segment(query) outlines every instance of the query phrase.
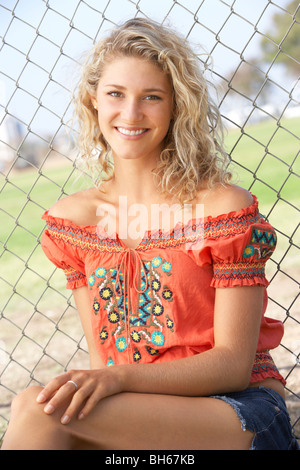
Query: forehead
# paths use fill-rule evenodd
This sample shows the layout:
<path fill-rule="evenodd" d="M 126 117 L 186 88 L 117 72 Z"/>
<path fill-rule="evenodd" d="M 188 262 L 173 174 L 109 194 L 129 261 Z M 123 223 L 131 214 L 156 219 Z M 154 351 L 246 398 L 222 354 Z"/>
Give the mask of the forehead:
<path fill-rule="evenodd" d="M 170 88 L 170 81 L 169 77 L 159 66 L 152 62 L 141 57 L 129 56 L 118 56 L 111 59 L 106 63 L 99 81 L 99 84 L 103 85 L 111 83 L 121 83 L 134 85 L 143 84 L 144 87 L 148 84 L 152 86 L 154 81 L 156 85 L 164 86 L 166 88 Z"/>

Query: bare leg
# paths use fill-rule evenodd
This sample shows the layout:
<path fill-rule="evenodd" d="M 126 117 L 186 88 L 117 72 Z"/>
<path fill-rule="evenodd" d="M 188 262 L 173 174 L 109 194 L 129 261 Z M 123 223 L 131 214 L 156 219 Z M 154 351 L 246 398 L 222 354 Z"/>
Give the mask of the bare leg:
<path fill-rule="evenodd" d="M 240 422 L 231 406 L 222 401 L 211 398 L 193 397 L 185 397 L 131 393 L 123 393 L 102 400 L 88 417 L 81 421 L 74 419 L 67 425 L 61 425 L 60 420 L 64 409 L 58 410 L 51 416 L 46 415 L 43 411 L 44 405 L 39 405 L 34 402 L 38 392 L 36 388 L 24 392 L 13 408 L 11 422 L 4 440 L 3 449 L 27 448 L 32 449 L 109 449 L 120 450 L 124 449 L 135 450 L 139 449 L 154 450 L 166 449 L 185 450 L 191 449 L 218 450 L 224 449 L 245 450 L 250 448 L 253 435 L 250 431 L 242 431 Z"/>
<path fill-rule="evenodd" d="M 70 433 L 60 424 L 59 417 L 59 413 L 55 413 L 51 416 L 47 416 L 43 411 L 43 406 L 36 403 L 36 397 L 42 388 L 38 387 L 30 387 L 15 398 L 12 402 L 10 423 L 6 432 L 1 450 L 37 450 L 41 449 L 54 450 L 62 450 L 70 448 Z"/>

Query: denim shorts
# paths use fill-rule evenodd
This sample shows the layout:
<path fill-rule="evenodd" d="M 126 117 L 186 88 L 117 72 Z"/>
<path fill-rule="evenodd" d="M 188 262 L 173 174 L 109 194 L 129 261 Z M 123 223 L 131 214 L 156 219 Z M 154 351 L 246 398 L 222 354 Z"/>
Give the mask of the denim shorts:
<path fill-rule="evenodd" d="M 299 444 L 293 434 L 290 422 L 290 418 L 284 400 L 279 393 L 270 388 L 261 386 L 245 389 L 247 390 L 221 395 L 214 395 L 213 398 L 221 399 L 232 406 L 241 422 L 241 426 L 244 431 L 248 430 L 254 433 L 254 436 L 250 450 L 300 450 Z"/>

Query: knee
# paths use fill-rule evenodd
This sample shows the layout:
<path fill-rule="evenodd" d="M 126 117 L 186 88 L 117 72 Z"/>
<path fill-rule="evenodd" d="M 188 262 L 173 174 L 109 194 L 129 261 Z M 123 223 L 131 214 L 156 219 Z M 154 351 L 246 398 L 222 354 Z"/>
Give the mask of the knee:
<path fill-rule="evenodd" d="M 36 386 L 31 386 L 26 389 L 14 397 L 12 401 L 11 409 L 12 413 L 18 413 L 18 415 L 26 410 L 27 413 L 29 411 L 28 410 L 32 408 L 36 409 L 36 405 L 37 405 L 36 399 L 38 395 L 42 389 L 42 387 Z"/>
<path fill-rule="evenodd" d="M 31 386 L 15 396 L 12 402 L 10 420 L 7 432 L 5 436 L 4 449 L 9 449 L 54 450 L 64 448 L 68 449 L 70 439 L 65 427 L 61 425 L 59 420 L 53 415 L 49 416 L 43 411 L 45 404 L 40 404 L 35 400 L 43 387 Z"/>

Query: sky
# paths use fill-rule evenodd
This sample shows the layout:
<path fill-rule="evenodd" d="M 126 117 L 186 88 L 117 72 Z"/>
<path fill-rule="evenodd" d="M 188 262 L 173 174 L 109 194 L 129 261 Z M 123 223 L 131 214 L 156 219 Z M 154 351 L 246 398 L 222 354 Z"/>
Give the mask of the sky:
<path fill-rule="evenodd" d="M 138 8 L 149 17 L 160 22 L 164 21 L 185 36 L 189 35 L 189 39 L 197 51 L 209 53 L 213 61 L 214 78 L 219 81 L 219 76 L 226 76 L 239 65 L 242 55 L 247 61 L 256 58 L 260 53 L 261 33 L 265 34 L 269 30 L 274 13 L 280 11 L 278 7 L 286 7 L 290 0 L 276 0 L 277 7 L 267 0 L 181 0 L 176 2 L 168 0 L 47 0 L 0 0 L 0 35 L 2 39 L 0 46 L 0 121 L 4 127 L 9 115 L 14 116 L 14 123 L 22 122 L 25 127 L 40 135 L 50 134 L 60 127 L 61 121 L 66 122 L 70 116 L 70 91 L 79 70 L 76 63 L 91 48 L 94 39 L 99 37 L 115 23 L 120 23 L 136 15 Z M 288 80 L 283 73 L 277 80 Z M 284 87 L 289 87 L 291 83 L 283 83 Z M 204 62 L 208 56 L 202 55 Z"/>

